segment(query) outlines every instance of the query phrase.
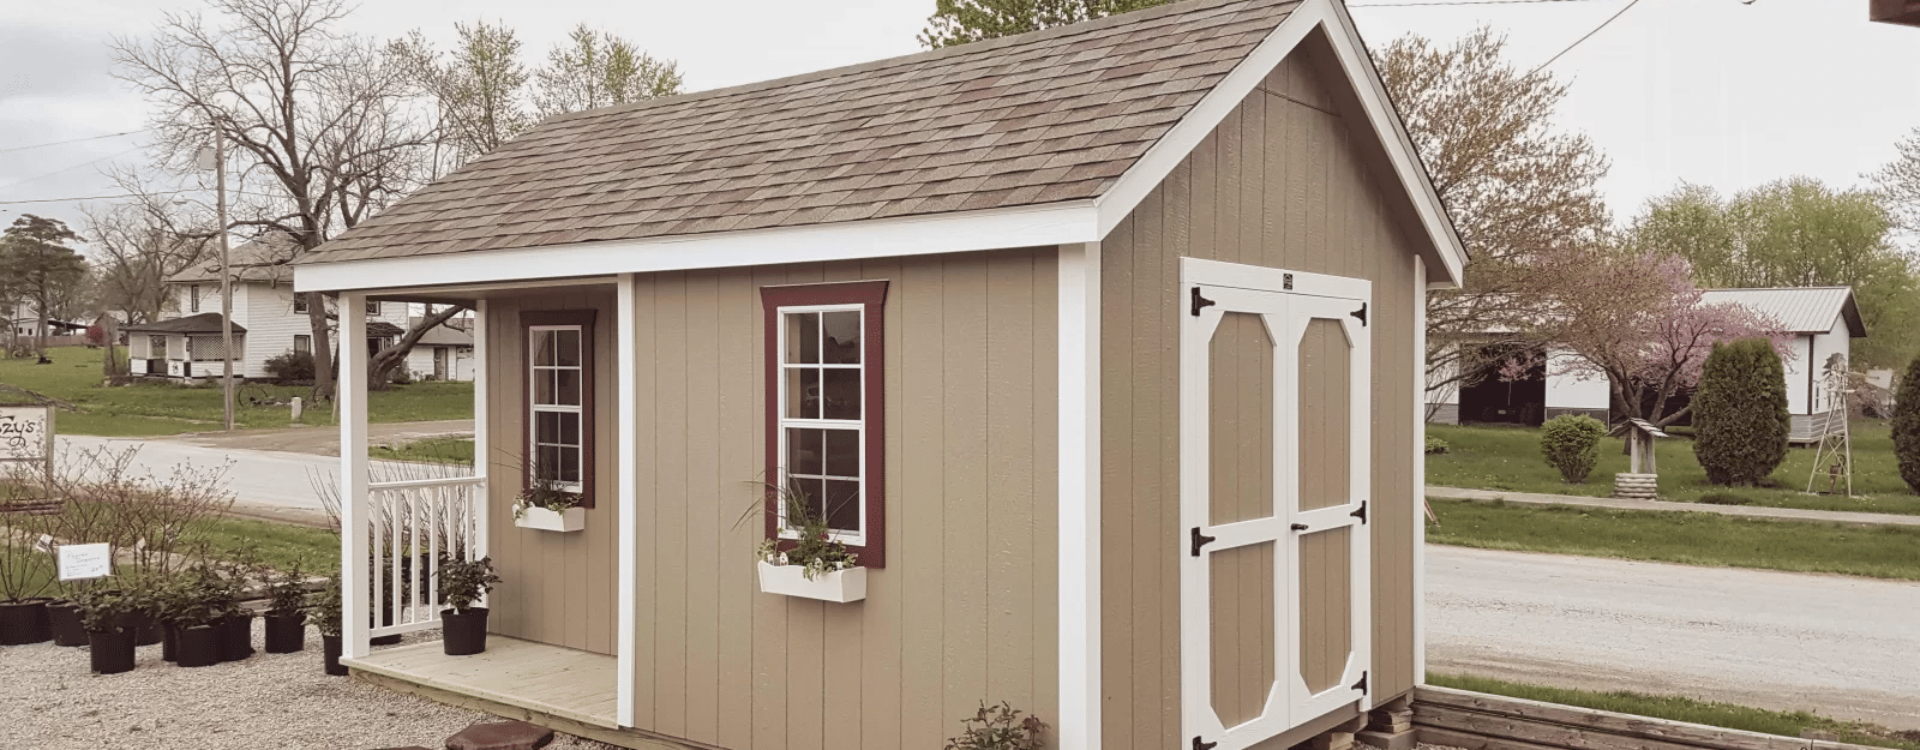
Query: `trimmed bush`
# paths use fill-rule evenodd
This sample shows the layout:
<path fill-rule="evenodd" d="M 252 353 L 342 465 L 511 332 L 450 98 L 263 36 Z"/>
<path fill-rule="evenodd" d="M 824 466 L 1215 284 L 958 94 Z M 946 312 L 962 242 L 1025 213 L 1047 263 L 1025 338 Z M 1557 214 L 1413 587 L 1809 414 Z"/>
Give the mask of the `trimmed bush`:
<path fill-rule="evenodd" d="M 1546 421 L 1542 428 L 1541 447 L 1545 462 L 1559 471 L 1568 484 L 1584 483 L 1597 463 L 1599 442 L 1606 433 L 1605 425 L 1592 417 L 1568 414 Z"/>
<path fill-rule="evenodd" d="M 272 378 L 281 383 L 315 380 L 314 360 L 310 353 L 290 351 L 267 359 L 265 367 Z"/>
<path fill-rule="evenodd" d="M 1901 477 L 1915 492 L 1920 492 L 1920 358 L 1916 358 L 1909 366 L 1897 388 L 1892 427 L 1892 439 Z"/>
<path fill-rule="evenodd" d="M 1769 342 L 1763 339 L 1747 339 L 1715 345 L 1703 366 L 1702 377 L 1692 405 L 1696 436 L 1692 449 L 1711 483 L 1730 486 L 1754 486 L 1771 474 L 1786 458 L 1790 428 L 1784 370 L 1781 360 Z"/>
<path fill-rule="evenodd" d="M 1445 440 L 1429 435 L 1425 437 L 1425 453 L 1431 455 L 1447 454 L 1451 448 Z"/>

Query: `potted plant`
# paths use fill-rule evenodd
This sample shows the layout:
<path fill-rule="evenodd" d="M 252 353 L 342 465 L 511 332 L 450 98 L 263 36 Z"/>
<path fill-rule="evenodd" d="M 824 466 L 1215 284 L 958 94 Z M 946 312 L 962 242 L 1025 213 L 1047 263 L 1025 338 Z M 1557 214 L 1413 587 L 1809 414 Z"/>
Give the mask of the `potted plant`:
<path fill-rule="evenodd" d="M 342 633 L 343 629 L 341 581 L 337 574 L 330 577 L 325 587 L 310 595 L 306 604 L 306 610 L 323 639 L 323 657 L 325 673 L 332 676 L 347 676 L 348 669 L 339 663 L 342 652 Z"/>
<path fill-rule="evenodd" d="M 84 591 L 79 600 L 82 610 L 83 625 L 88 632 L 90 651 L 90 664 L 93 672 L 101 674 L 113 674 L 131 671 L 134 667 L 135 650 L 134 635 L 129 623 L 134 612 L 134 603 L 119 588 L 102 585 L 92 587 Z"/>
<path fill-rule="evenodd" d="M 67 596 L 47 602 L 46 609 L 55 645 L 63 647 L 80 647 L 88 645 L 88 638 L 83 624 L 81 606 L 77 600 L 78 593 L 68 592 Z"/>
<path fill-rule="evenodd" d="M 775 493 L 779 506 L 785 510 L 787 533 L 778 538 L 764 541 L 758 551 L 759 581 L 763 592 L 842 603 L 864 600 L 866 591 L 866 569 L 857 565 L 857 555 L 833 537 L 825 513 L 813 514 L 806 494 L 791 484 L 770 485 L 769 491 Z"/>
<path fill-rule="evenodd" d="M 449 556 L 442 559 L 436 569 L 436 577 L 439 589 L 445 596 L 450 608 L 441 611 L 444 653 L 448 655 L 469 655 L 485 651 L 488 608 L 473 606 L 501 580 L 494 570 L 489 557 L 473 560 L 461 560 Z"/>
<path fill-rule="evenodd" d="M 51 576 L 46 574 L 44 555 L 31 544 L 0 543 L 0 645 L 20 645 L 44 642 L 53 637 L 47 606 L 51 600 L 44 596 L 51 584 Z"/>
<path fill-rule="evenodd" d="M 166 584 L 166 579 L 154 573 L 141 573 L 127 576 L 124 580 L 121 590 L 126 599 L 129 610 L 128 625 L 133 634 L 135 646 L 145 646 L 163 643 L 163 632 L 160 614 L 162 591 Z"/>
<path fill-rule="evenodd" d="M 206 600 L 213 617 L 219 643 L 220 660 L 224 662 L 244 660 L 253 654 L 252 635 L 253 613 L 239 604 L 246 589 L 249 573 L 254 567 L 246 559 L 227 563 L 205 577 Z"/>
<path fill-rule="evenodd" d="M 299 564 L 295 563 L 290 569 L 271 578 L 268 583 L 267 591 L 270 607 L 265 619 L 266 623 L 265 644 L 268 653 L 291 653 L 300 651 L 304 648 L 306 594 L 304 577 Z"/>
<path fill-rule="evenodd" d="M 217 624 L 222 614 L 228 595 L 217 573 L 202 565 L 175 579 L 163 601 L 163 615 L 171 631 L 176 664 L 183 667 L 204 667 L 220 663 L 222 634 Z"/>
<path fill-rule="evenodd" d="M 1022 712 L 1004 702 L 990 707 L 982 702 L 975 716 L 962 721 L 963 731 L 961 735 L 947 740 L 944 750 L 1040 750 L 1045 747 L 1044 735 L 1048 725 L 1037 717 L 1030 715 L 1022 716 Z"/>
<path fill-rule="evenodd" d="M 584 499 L 580 493 L 568 491 L 557 480 L 538 471 L 536 467 L 531 485 L 519 494 L 512 506 L 515 525 L 524 528 L 561 532 L 573 532 L 583 530 L 585 525 L 585 508 L 580 506 Z"/>

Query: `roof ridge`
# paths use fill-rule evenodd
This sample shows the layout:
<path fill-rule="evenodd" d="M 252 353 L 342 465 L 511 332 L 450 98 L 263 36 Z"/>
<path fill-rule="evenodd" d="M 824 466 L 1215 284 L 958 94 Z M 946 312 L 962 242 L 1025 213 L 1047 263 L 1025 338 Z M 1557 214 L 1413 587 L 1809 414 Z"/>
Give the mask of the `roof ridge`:
<path fill-rule="evenodd" d="M 621 114 L 657 107 L 731 95 L 752 93 L 882 69 L 895 66 L 912 64 L 1061 37 L 1102 31 L 1113 26 L 1142 22 L 1229 4 L 1243 3 L 1251 7 L 1263 4 L 1282 5 L 1296 4 L 1302 0 L 1175 0 L 1160 6 L 1116 14 L 1097 19 L 969 43 L 782 77 L 630 103 L 554 115 L 536 122 L 528 131 L 554 123 L 593 117 Z"/>

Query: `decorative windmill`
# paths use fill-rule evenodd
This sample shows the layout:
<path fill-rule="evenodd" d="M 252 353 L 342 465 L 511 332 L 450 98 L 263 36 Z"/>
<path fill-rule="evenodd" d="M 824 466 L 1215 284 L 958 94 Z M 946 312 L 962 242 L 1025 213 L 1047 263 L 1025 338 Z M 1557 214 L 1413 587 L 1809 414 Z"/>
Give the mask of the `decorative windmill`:
<path fill-rule="evenodd" d="M 1850 397 L 1853 392 L 1845 355 L 1835 353 L 1829 357 L 1823 366 L 1822 381 L 1828 409 L 1814 418 L 1822 420 L 1822 437 L 1816 449 L 1816 455 L 1806 492 L 1815 495 L 1815 483 L 1824 474 L 1829 478 L 1829 489 L 1824 494 L 1836 494 L 1844 477 L 1846 496 L 1853 497 L 1851 481 L 1852 473 L 1850 427 Z M 1834 431 L 1832 422 L 1837 409 L 1839 422 L 1838 431 Z"/>

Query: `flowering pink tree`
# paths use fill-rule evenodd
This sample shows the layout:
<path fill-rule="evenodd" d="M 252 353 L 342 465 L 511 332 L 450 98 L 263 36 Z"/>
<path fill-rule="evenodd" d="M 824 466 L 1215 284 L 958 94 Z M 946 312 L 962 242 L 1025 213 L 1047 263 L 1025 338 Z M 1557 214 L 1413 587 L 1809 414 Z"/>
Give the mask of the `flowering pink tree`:
<path fill-rule="evenodd" d="M 1665 413 L 1669 400 L 1698 384 L 1704 362 L 1715 343 L 1758 337 L 1769 338 L 1784 360 L 1791 360 L 1790 337 L 1780 331 L 1779 323 L 1736 304 L 1702 304 L 1702 290 L 1695 286 L 1689 264 L 1680 258 L 1654 253 L 1598 252 L 1545 266 L 1550 311 L 1536 333 L 1546 346 L 1571 352 L 1578 357 L 1558 358 L 1555 373 L 1590 377 L 1604 374 L 1624 417 L 1638 417 L 1663 428 L 1689 413 L 1690 406 Z"/>

